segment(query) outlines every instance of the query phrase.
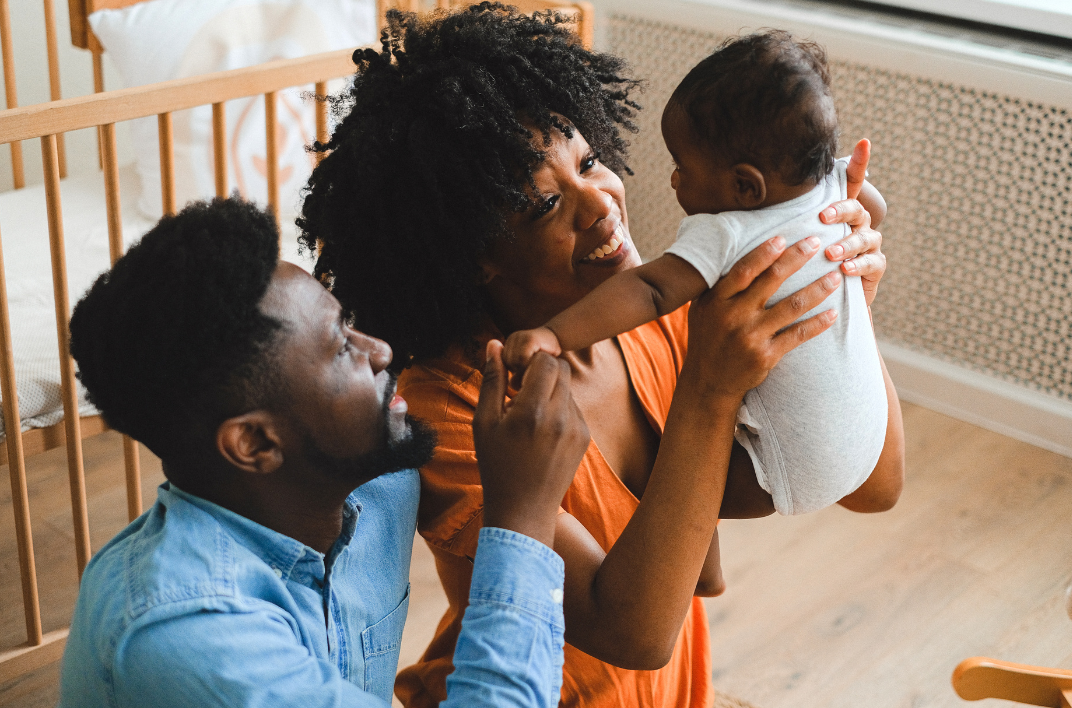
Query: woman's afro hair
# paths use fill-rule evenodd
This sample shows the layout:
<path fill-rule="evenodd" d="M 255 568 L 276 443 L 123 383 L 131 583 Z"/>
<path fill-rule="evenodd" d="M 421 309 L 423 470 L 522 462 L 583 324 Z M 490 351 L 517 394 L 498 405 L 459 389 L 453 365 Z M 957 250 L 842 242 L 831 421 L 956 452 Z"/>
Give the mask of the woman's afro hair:
<path fill-rule="evenodd" d="M 70 322 L 71 352 L 79 367 L 79 379 L 109 425 L 145 444 L 165 461 L 207 459 L 218 425 L 227 418 L 257 407 L 276 387 L 270 384 L 270 344 L 280 324 L 258 310 L 278 262 L 278 231 L 273 218 L 249 203 L 234 198 L 192 203 L 176 215 L 164 218 L 106 272 L 101 275 L 75 308 Z"/>
<path fill-rule="evenodd" d="M 331 101 L 339 123 L 329 142 L 313 148 L 327 154 L 311 176 L 299 223 L 304 247 L 319 254 L 315 274 L 328 284 L 360 330 L 388 341 L 395 351 L 395 367 L 442 354 L 451 344 L 468 344 L 480 326 L 485 311 L 478 262 L 493 239 L 506 238 L 505 215 L 526 210 L 533 202 L 533 170 L 545 156 L 539 142 L 548 147 L 553 129 L 571 137 L 576 128 L 613 171 L 627 171 L 622 130 L 636 132 L 632 119 L 638 106 L 628 98 L 638 83 L 624 76 L 621 59 L 584 49 L 564 16 L 548 12 L 527 16 L 497 3 L 484 2 L 457 13 L 425 15 L 390 11 L 380 50 L 360 49 L 353 54 L 357 70 L 351 89 Z"/>

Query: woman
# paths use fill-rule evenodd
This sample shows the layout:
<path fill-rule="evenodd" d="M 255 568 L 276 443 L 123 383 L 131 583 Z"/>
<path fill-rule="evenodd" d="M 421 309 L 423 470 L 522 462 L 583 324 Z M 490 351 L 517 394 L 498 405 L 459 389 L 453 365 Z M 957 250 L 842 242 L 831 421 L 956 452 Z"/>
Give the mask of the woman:
<path fill-rule="evenodd" d="M 632 130 L 634 82 L 623 76 L 621 60 L 581 49 L 557 17 L 526 18 L 485 2 L 459 14 L 431 19 L 393 12 L 383 53 L 359 49 L 354 87 L 335 108 L 345 116 L 327 146 L 329 153 L 313 175 L 300 222 L 306 247 L 320 249 L 317 270 L 363 330 L 389 341 L 399 364 L 414 364 L 399 381 L 411 411 L 436 427 L 440 442 L 435 459 L 423 471 L 419 530 L 432 549 L 450 606 L 421 662 L 400 673 L 395 690 L 406 706 L 431 706 L 445 697 L 444 684 L 468 595 L 471 561 L 482 520 L 482 495 L 470 428 L 483 366 L 501 367 L 495 338 L 541 324 L 614 273 L 641 263 L 631 241 L 620 171 L 626 171 L 622 130 Z M 707 706 L 711 701 L 709 637 L 704 608 L 695 595 L 721 593 L 722 581 L 713 541 L 722 498 L 721 515 L 756 516 L 772 511 L 760 500 L 741 499 L 732 491 L 752 474 L 747 455 L 732 443 L 735 415 L 745 391 L 757 385 L 784 352 L 830 326 L 823 314 L 793 325 L 839 284 L 836 272 L 768 310 L 765 301 L 817 248 L 806 241 L 787 249 L 776 239 L 754 252 L 694 304 L 610 341 L 570 354 L 574 396 L 591 430 L 592 443 L 563 502 L 553 546 L 566 563 L 564 705 L 599 706 Z M 836 219 L 859 227 L 842 245 L 847 269 L 868 278 L 871 297 L 885 267 L 878 241 L 858 203 L 835 204 Z M 879 464 L 900 466 L 903 446 L 895 393 L 888 384 L 891 412 L 887 448 Z M 594 262 L 585 259 L 594 249 L 614 243 L 614 251 Z"/>

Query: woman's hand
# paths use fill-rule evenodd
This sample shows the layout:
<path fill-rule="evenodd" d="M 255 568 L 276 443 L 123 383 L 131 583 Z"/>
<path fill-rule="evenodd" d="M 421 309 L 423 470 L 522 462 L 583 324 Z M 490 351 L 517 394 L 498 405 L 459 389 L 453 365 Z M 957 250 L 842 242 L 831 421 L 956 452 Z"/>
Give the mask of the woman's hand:
<path fill-rule="evenodd" d="M 857 143 L 846 170 L 848 199 L 830 205 L 819 216 L 825 224 L 846 223 L 852 227 L 852 233 L 840 242 L 827 248 L 825 254 L 830 261 L 841 261 L 841 271 L 849 276 L 861 275 L 867 304 L 871 305 L 877 293 L 878 285 L 886 269 L 886 260 L 881 251 L 882 235 L 871 227 L 873 222 L 876 226 L 886 214 L 886 204 L 880 193 L 865 180 L 870 154 L 870 142 L 865 139 Z"/>
<path fill-rule="evenodd" d="M 824 253 L 830 261 L 841 261 L 841 271 L 847 275 L 861 277 L 866 301 L 869 307 L 876 296 L 880 281 L 886 269 L 886 256 L 881 252 L 882 234 L 870 227 L 871 221 L 870 215 L 860 202 L 850 199 L 834 203 L 822 211 L 819 218 L 825 223 L 846 223 L 852 227 L 852 232 L 843 240 L 828 247 Z"/>
<path fill-rule="evenodd" d="M 706 293 L 694 301 L 689 314 L 689 354 L 682 372 L 683 380 L 695 371 L 694 385 L 703 387 L 706 394 L 738 405 L 746 392 L 760 384 L 785 353 L 829 328 L 836 319 L 836 311 L 828 310 L 800 322 L 793 322 L 824 301 L 841 283 L 841 273 L 834 271 L 767 309 L 766 304 L 785 280 L 800 269 L 819 250 L 820 240 L 810 236 L 787 249 L 783 238 L 775 237 L 755 249 L 743 258 Z"/>

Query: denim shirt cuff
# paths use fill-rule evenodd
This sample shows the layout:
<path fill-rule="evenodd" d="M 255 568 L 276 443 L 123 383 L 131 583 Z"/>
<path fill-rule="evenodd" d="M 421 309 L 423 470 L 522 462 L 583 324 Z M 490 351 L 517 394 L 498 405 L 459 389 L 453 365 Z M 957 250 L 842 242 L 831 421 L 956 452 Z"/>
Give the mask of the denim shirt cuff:
<path fill-rule="evenodd" d="M 529 537 L 503 528 L 485 527 L 480 532 L 470 591 L 470 605 L 489 603 L 504 605 L 530 613 L 543 620 L 556 625 L 562 625 L 562 606 L 564 575 L 564 562 L 551 548 Z"/>

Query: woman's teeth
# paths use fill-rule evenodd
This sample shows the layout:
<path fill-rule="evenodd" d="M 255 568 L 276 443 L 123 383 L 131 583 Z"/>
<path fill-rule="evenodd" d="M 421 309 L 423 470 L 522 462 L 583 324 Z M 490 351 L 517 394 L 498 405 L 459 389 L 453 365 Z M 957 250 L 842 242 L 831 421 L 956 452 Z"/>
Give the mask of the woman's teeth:
<path fill-rule="evenodd" d="M 618 249 L 624 241 L 624 237 L 620 234 L 620 230 L 616 230 L 615 234 L 609 242 L 597 248 L 592 252 L 586 256 L 584 260 L 592 261 L 603 258 Z"/>

